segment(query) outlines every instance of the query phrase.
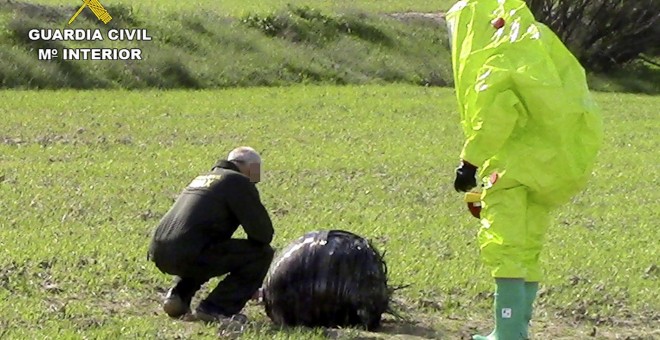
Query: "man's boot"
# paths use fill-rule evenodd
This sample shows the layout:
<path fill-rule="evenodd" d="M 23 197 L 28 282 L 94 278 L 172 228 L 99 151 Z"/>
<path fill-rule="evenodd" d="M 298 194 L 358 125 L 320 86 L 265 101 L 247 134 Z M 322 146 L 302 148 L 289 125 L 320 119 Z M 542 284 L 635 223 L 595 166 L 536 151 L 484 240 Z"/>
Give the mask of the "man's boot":
<path fill-rule="evenodd" d="M 486 336 L 478 335 L 473 336 L 473 340 L 517 340 L 526 339 L 525 314 L 526 311 L 525 306 L 526 297 L 525 292 L 525 284 L 524 279 L 512 279 L 496 278 L 497 289 L 496 287 L 494 306 L 495 308 L 495 327 L 491 334 Z"/>
<path fill-rule="evenodd" d="M 533 313 L 533 305 L 538 291 L 539 283 L 537 282 L 525 282 L 525 313 L 524 317 L 525 323 L 525 331 L 524 335 L 529 339 L 529 328 Z"/>
<path fill-rule="evenodd" d="M 168 292 L 166 297 L 163 303 L 163 309 L 170 317 L 174 318 L 178 318 L 186 314 L 190 311 L 190 302 L 186 302 L 183 298 L 174 291 L 174 288 L 171 288 Z"/>
<path fill-rule="evenodd" d="M 176 276 L 173 287 L 169 290 L 163 303 L 163 309 L 171 318 L 179 318 L 189 313 L 190 311 L 190 305 L 193 297 L 202 285 L 198 282 L 191 279 L 183 279 Z"/>
<path fill-rule="evenodd" d="M 196 309 L 194 314 L 196 319 L 201 321 L 208 322 L 221 322 L 223 323 L 228 322 L 233 323 L 244 324 L 248 322 L 247 316 L 241 313 L 228 313 L 211 302 L 206 300 L 200 302 L 199 306 Z"/>

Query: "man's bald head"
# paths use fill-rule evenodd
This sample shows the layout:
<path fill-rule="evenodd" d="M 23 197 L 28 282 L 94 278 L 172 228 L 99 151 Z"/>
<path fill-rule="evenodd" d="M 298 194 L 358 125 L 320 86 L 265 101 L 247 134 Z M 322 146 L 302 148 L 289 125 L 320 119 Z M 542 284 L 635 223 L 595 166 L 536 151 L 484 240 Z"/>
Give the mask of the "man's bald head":
<path fill-rule="evenodd" d="M 251 147 L 247 146 L 242 146 L 234 149 L 230 152 L 227 159 L 230 161 L 234 161 L 235 160 L 244 162 L 247 164 L 257 163 L 261 164 L 261 158 L 258 152 Z"/>
<path fill-rule="evenodd" d="M 250 178 L 251 182 L 256 183 L 260 182 L 261 172 L 261 165 L 262 159 L 258 152 L 251 147 L 247 146 L 242 146 L 234 149 L 230 152 L 227 158 L 228 161 L 235 163 L 242 173 Z"/>

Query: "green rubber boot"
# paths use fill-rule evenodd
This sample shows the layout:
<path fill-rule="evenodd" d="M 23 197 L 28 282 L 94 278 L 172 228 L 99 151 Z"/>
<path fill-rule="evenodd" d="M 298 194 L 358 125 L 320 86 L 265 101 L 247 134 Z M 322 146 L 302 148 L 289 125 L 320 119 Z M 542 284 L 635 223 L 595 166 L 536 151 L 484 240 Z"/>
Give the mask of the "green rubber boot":
<path fill-rule="evenodd" d="M 524 316 L 525 324 L 525 339 L 529 339 L 529 328 L 533 313 L 533 306 L 535 301 L 539 286 L 539 282 L 525 282 L 525 312 Z"/>
<path fill-rule="evenodd" d="M 496 279 L 497 288 L 496 288 L 494 305 L 495 309 L 495 327 L 491 334 L 486 336 L 476 335 L 471 338 L 474 340 L 515 340 L 526 339 L 525 312 L 526 299 L 524 279 L 501 279 Z"/>

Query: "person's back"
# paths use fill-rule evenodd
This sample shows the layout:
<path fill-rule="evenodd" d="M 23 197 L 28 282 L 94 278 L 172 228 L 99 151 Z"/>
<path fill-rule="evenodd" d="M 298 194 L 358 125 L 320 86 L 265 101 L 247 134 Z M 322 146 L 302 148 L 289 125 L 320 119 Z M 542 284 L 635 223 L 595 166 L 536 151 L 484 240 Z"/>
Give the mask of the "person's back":
<path fill-rule="evenodd" d="M 485 174 L 506 167 L 509 177 L 514 177 L 529 188 L 537 198 L 551 205 L 561 204 L 585 185 L 602 139 L 602 127 L 600 113 L 590 94 L 583 68 L 578 61 L 550 29 L 536 20 L 522 0 L 495 1 L 469 0 L 460 2 L 448 14 L 453 33 L 453 59 L 458 100 L 463 118 L 463 128 L 469 138 L 463 154 L 471 164 L 483 165 L 488 159 L 488 166 L 481 169 Z M 461 21 L 468 22 L 474 18 L 486 18 L 499 15 L 507 18 L 501 28 L 493 27 L 487 20 L 469 25 L 457 23 Z M 470 43 L 465 43 L 468 36 Z"/>
<path fill-rule="evenodd" d="M 520 139 L 513 141 L 518 144 L 509 148 L 517 151 L 515 162 L 511 162 L 508 171 L 517 172 L 516 177 L 533 190 L 532 198 L 553 205 L 562 204 L 585 186 L 602 140 L 602 124 L 600 112 L 589 90 L 584 70 L 579 62 L 553 32 L 549 28 L 530 17 L 526 34 L 530 36 L 519 45 L 511 44 L 507 56 L 513 63 L 512 86 L 517 92 L 526 113 L 528 125 L 521 124 Z"/>
<path fill-rule="evenodd" d="M 186 187 L 170 209 L 162 218 L 154 234 L 151 249 L 152 255 L 156 263 L 167 262 L 170 258 L 178 262 L 196 258 L 207 245 L 230 239 L 238 228 L 241 222 L 231 207 L 238 204 L 237 200 L 245 201 L 249 200 L 253 206 L 259 199 L 258 191 L 248 178 L 234 170 L 220 167 L 216 167 L 213 171 L 197 177 Z M 267 245 L 272 240 L 273 234 L 272 223 L 264 208 L 257 205 L 251 214 L 252 223 L 259 225 L 258 229 L 254 227 L 249 234 L 250 239 Z"/>

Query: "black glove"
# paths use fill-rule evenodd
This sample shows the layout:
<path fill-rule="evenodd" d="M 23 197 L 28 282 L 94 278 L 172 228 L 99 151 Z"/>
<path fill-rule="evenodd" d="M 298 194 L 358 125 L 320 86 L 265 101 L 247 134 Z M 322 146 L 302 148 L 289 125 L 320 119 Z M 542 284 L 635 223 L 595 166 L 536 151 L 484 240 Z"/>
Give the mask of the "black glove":
<path fill-rule="evenodd" d="M 454 187 L 456 191 L 466 192 L 473 188 L 477 186 L 476 177 L 477 167 L 465 161 L 461 161 L 461 165 L 456 169 L 456 178 L 454 183 Z"/>

